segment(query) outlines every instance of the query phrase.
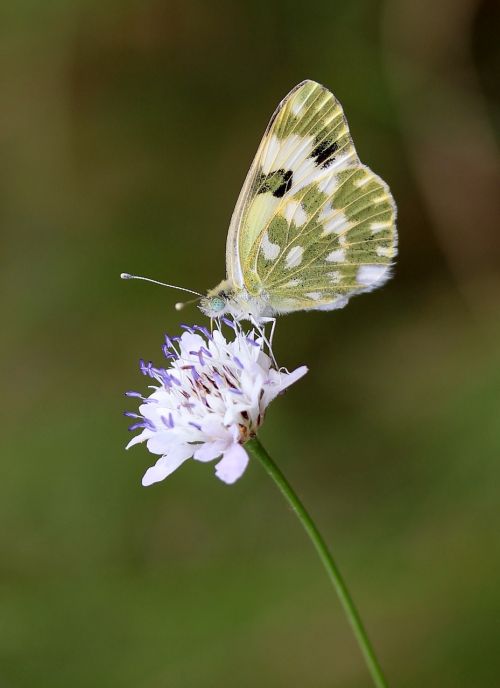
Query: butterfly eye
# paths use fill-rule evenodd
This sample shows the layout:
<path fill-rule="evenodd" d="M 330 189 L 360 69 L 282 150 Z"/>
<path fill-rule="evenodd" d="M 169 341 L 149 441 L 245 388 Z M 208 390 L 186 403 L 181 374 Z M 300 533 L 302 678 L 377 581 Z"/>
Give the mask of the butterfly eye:
<path fill-rule="evenodd" d="M 211 299 L 210 308 L 215 312 L 219 312 L 225 309 L 226 303 L 224 299 L 220 297 L 215 297 Z"/>

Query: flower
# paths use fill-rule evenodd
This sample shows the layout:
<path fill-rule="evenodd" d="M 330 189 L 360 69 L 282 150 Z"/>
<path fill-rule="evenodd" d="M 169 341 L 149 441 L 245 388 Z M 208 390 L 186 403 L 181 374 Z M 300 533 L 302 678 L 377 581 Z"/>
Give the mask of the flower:
<path fill-rule="evenodd" d="M 142 480 L 144 487 L 163 480 L 189 458 L 206 463 L 222 457 L 215 466 L 216 476 L 229 485 L 241 477 L 248 463 L 248 456 L 243 444 L 254 435 L 263 421 L 266 408 L 275 397 L 307 372 L 307 368 L 303 365 L 291 373 L 276 367 L 264 349 L 267 342 L 261 334 L 254 331 L 244 332 L 238 323 L 224 318 L 223 321 L 233 329 L 234 339 L 227 341 L 219 328 L 212 333 L 202 326 L 182 326 L 185 331 L 180 337 L 165 337 L 163 352 L 169 363 L 167 368 L 157 368 L 151 363 L 140 362 L 141 371 L 155 382 L 152 393 L 147 398 L 134 391 L 125 393 L 129 397 L 141 398 L 139 414 L 128 412 L 124 414 L 136 420 L 129 430 L 143 429 L 141 433 L 128 443 L 127 448 L 145 441 L 149 451 L 160 456 L 156 464 L 147 470 Z"/>

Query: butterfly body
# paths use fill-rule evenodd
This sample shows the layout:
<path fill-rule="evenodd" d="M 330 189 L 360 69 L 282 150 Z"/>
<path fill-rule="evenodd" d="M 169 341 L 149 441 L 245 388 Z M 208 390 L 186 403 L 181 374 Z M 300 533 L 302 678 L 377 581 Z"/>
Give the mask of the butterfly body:
<path fill-rule="evenodd" d="M 387 184 L 359 161 L 342 108 L 332 93 L 315 81 L 304 81 L 293 89 L 279 105 L 268 126 L 241 191 L 229 228 L 226 250 L 227 279 L 203 298 L 199 308 L 211 317 L 228 313 L 239 319 L 259 320 L 298 310 L 333 310 L 345 306 L 351 296 L 371 290 L 381 285 L 388 279 L 397 244 L 395 224 L 396 208 Z"/>
<path fill-rule="evenodd" d="M 269 301 L 269 296 L 264 292 L 258 293 L 253 295 L 248 292 L 246 288 L 238 288 L 229 280 L 224 280 L 215 288 L 208 292 L 207 296 L 200 300 L 200 309 L 209 317 L 214 318 L 228 313 L 237 319 L 246 319 L 258 322 L 263 318 L 272 317 L 277 313 L 273 309 Z"/>

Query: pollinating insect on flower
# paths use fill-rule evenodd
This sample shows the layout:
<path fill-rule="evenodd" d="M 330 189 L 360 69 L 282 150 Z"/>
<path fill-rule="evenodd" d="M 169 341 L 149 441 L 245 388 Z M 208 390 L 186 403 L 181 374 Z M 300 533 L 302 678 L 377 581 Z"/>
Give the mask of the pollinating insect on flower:
<path fill-rule="evenodd" d="M 141 433 L 129 442 L 128 447 L 146 441 L 149 452 L 160 456 L 155 465 L 148 469 L 141 482 L 146 486 L 164 479 L 189 458 L 202 462 L 218 461 L 215 467 L 216 476 L 226 483 L 231 484 L 241 477 L 248 463 L 248 455 L 243 445 L 254 436 L 263 421 L 266 409 L 273 399 L 307 372 L 304 365 L 290 373 L 276 368 L 271 357 L 265 351 L 266 343 L 263 336 L 253 330 L 246 332 L 237 324 L 225 318 L 224 322 L 234 330 L 232 340 L 226 340 L 221 330 L 217 329 L 212 333 L 202 326 L 184 326 L 184 333 L 178 337 L 165 337 L 163 353 L 168 362 L 167 367 L 154 367 L 152 363 L 141 362 L 141 371 L 153 381 L 152 392 L 147 398 L 136 392 L 127 392 L 127 396 L 141 398 L 139 413 L 126 412 L 135 420 L 130 430 L 142 429 Z"/>

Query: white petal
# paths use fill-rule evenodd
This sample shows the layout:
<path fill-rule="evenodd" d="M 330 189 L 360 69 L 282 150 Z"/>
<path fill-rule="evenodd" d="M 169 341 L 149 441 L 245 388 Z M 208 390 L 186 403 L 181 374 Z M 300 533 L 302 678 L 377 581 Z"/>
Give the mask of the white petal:
<path fill-rule="evenodd" d="M 236 443 L 239 439 L 240 433 L 239 429 L 237 425 L 233 425 L 229 428 L 229 432 L 232 438 L 233 443 Z"/>
<path fill-rule="evenodd" d="M 126 450 L 137 444 L 143 442 L 149 438 L 150 438 L 152 434 L 150 430 L 143 430 L 140 434 L 132 438 L 126 446 Z"/>
<path fill-rule="evenodd" d="M 285 375 L 281 374 L 281 380 L 280 391 L 285 389 L 302 377 L 308 372 L 308 367 L 304 365 L 299 367 L 293 371 Z"/>
<path fill-rule="evenodd" d="M 206 462 L 211 461 L 219 457 L 223 452 L 224 447 L 221 447 L 221 440 L 211 442 L 206 442 L 198 447 L 195 452 L 193 458 L 197 460 L 202 462 Z"/>
<path fill-rule="evenodd" d="M 165 454 L 169 451 L 171 447 L 176 445 L 177 443 L 174 436 L 172 436 L 172 429 L 164 432 L 157 432 L 147 439 L 147 447 L 150 452 L 154 454 Z"/>
<path fill-rule="evenodd" d="M 225 452 L 221 461 L 215 467 L 216 476 L 221 480 L 227 484 L 232 484 L 242 476 L 248 464 L 248 456 L 244 448 L 239 444 L 235 443 Z"/>
<path fill-rule="evenodd" d="M 142 479 L 142 486 L 148 486 L 164 479 L 173 472 L 185 461 L 192 456 L 192 446 L 188 445 L 179 445 L 173 449 L 168 455 L 160 458 L 155 465 L 147 470 Z"/>
<path fill-rule="evenodd" d="M 271 371 L 268 382 L 264 387 L 264 392 L 260 403 L 262 411 L 284 390 L 306 374 L 309 369 L 305 366 L 301 366 L 290 373 L 286 373 L 275 371 Z"/>
<path fill-rule="evenodd" d="M 205 346 L 205 342 L 203 338 L 198 334 L 192 333 L 185 331 L 181 337 L 180 344 L 183 351 L 186 355 L 189 355 L 189 351 L 197 351 L 203 346 Z"/>
<path fill-rule="evenodd" d="M 226 426 L 231 426 L 239 424 L 244 424 L 244 420 L 242 416 L 243 411 L 249 413 L 249 405 L 246 403 L 239 404 L 234 404 L 226 409 L 225 408 L 224 414 L 223 421 Z"/>
<path fill-rule="evenodd" d="M 210 417 L 205 420 L 201 424 L 203 433 L 212 439 L 226 439 L 227 435 L 227 430 L 222 423 L 220 418 L 216 417 Z"/>

